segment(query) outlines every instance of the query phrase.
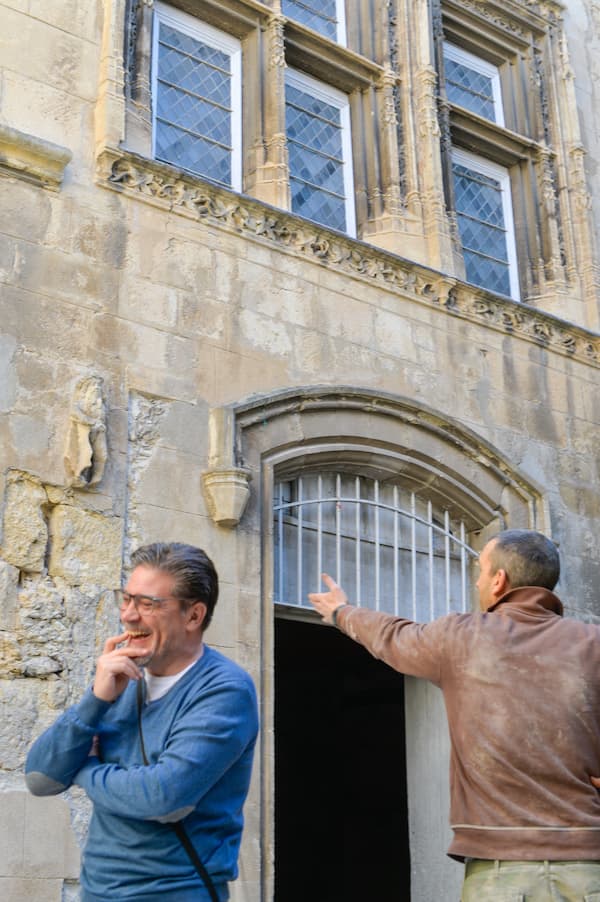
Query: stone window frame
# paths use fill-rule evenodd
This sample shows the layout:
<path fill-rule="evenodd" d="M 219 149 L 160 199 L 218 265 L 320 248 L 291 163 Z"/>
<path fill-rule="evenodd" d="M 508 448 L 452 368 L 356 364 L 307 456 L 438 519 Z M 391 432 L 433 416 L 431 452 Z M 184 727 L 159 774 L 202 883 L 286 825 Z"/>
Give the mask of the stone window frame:
<path fill-rule="evenodd" d="M 181 10 L 177 10 L 161 0 L 155 4 L 155 16 L 152 39 L 151 76 L 151 96 L 156 96 L 159 73 L 158 55 L 159 37 L 159 23 L 169 25 L 180 32 L 202 41 L 220 50 L 229 57 L 231 68 L 231 112 L 230 116 L 231 126 L 231 182 L 229 186 L 220 181 L 187 169 L 192 174 L 231 188 L 236 191 L 241 191 L 242 183 L 241 75 L 241 46 L 239 40 L 203 22 Z M 151 155 L 153 159 L 161 160 L 156 154 L 156 123 L 157 111 L 153 105 L 152 112 L 152 124 Z"/>
<path fill-rule="evenodd" d="M 508 261 L 508 272 L 510 289 L 507 295 L 516 301 L 520 301 L 518 260 L 515 235 L 510 173 L 507 168 L 458 147 L 453 147 L 452 156 L 452 161 L 484 176 L 488 176 L 494 179 L 499 183 L 504 221 L 506 250 Z M 478 285 L 477 281 L 469 284 Z"/>
<path fill-rule="evenodd" d="M 344 233 L 352 237 L 356 237 L 356 217 L 354 199 L 354 182 L 352 144 L 352 129 L 349 99 L 348 95 L 313 77 L 287 66 L 286 75 L 286 84 L 298 88 L 308 94 L 324 101 L 337 109 L 340 115 L 340 132 L 342 151 L 342 173 L 344 188 L 344 200 L 345 226 Z M 294 175 L 290 168 L 290 180 Z"/>
<path fill-rule="evenodd" d="M 167 5 L 240 40 L 242 47 L 242 148 L 243 166 L 241 193 L 291 212 L 285 121 L 285 71 L 287 67 L 298 70 L 348 95 L 352 128 L 352 150 L 356 230 L 346 232 L 351 237 L 363 237 L 374 231 L 373 222 L 384 213 L 383 198 L 389 195 L 389 186 L 399 182 L 399 159 L 393 148 L 397 146 L 397 130 L 389 115 L 390 99 L 394 80 L 380 61 L 385 58 L 385 29 L 378 26 L 374 49 L 369 43 L 369 56 L 362 55 L 364 36 L 355 28 L 348 27 L 347 45 L 327 39 L 311 29 L 282 15 L 277 0 L 270 5 L 253 0 L 169 0 Z M 118 144 L 121 149 L 152 160 L 152 42 L 153 0 L 119 0 L 124 9 L 124 129 Z M 365 123 L 375 123 L 374 135 L 365 140 Z"/>
<path fill-rule="evenodd" d="M 335 0 L 337 27 L 335 41 L 343 46 L 346 46 L 347 38 L 345 0 Z M 285 10 L 285 0 L 281 0 L 282 6 L 282 11 L 288 18 L 297 21 L 301 21 Z M 319 33 L 323 33 L 315 29 Z"/>
<path fill-rule="evenodd" d="M 444 60 L 451 60 L 489 78 L 491 87 L 494 117 L 483 117 L 495 122 L 501 127 L 505 127 L 503 101 L 500 82 L 500 75 L 498 67 L 445 39 L 444 44 Z"/>
<path fill-rule="evenodd" d="M 539 9 L 514 2 L 502 3 L 492 0 L 484 5 L 468 0 L 436 0 L 434 15 L 434 42 L 439 81 L 439 105 L 442 159 L 445 195 L 454 237 L 457 275 L 464 279 L 462 250 L 457 230 L 451 170 L 453 148 L 461 148 L 508 170 L 511 182 L 516 244 L 520 250 L 518 262 L 520 297 L 525 300 L 540 294 L 550 277 L 562 284 L 566 282 L 569 263 L 559 196 L 560 182 L 560 130 L 552 102 L 556 76 L 556 54 L 553 45 L 555 19 L 552 2 L 539 4 Z M 447 101 L 444 80 L 444 42 L 452 44 L 497 67 L 501 82 L 505 125 L 501 126 Z"/>

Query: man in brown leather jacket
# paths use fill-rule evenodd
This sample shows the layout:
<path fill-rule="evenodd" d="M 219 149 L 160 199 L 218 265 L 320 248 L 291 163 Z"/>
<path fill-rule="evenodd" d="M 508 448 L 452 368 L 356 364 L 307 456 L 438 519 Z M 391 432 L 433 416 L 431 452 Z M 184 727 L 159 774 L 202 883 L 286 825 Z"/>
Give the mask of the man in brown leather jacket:
<path fill-rule="evenodd" d="M 553 592 L 560 571 L 557 547 L 544 535 L 531 530 L 506 530 L 490 541 L 480 553 L 478 587 L 481 611 L 464 614 L 451 614 L 424 625 L 350 605 L 343 590 L 327 575 L 322 576 L 330 591 L 308 596 L 325 621 L 333 624 L 399 672 L 429 679 L 444 692 L 450 735 L 451 824 L 454 834 L 448 855 L 466 862 L 462 902 L 506 899 L 533 902 L 600 902 L 600 796 L 591 779 L 600 772 L 600 627 L 563 617 L 563 604 Z"/>

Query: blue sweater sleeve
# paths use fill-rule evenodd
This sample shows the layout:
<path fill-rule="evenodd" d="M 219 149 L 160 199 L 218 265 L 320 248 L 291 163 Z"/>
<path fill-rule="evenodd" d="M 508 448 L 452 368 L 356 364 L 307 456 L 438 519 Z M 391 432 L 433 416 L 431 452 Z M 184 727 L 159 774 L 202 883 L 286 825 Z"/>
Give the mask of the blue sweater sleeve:
<path fill-rule="evenodd" d="M 28 788 L 35 795 L 50 795 L 59 793 L 65 790 L 73 783 L 74 777 L 87 760 L 94 736 L 102 719 L 110 704 L 95 697 L 89 688 L 78 704 L 70 708 L 34 742 L 27 756 L 25 768 L 25 777 Z"/>
<path fill-rule="evenodd" d="M 85 790 L 94 805 L 116 815 L 169 822 L 184 818 L 254 742 L 257 730 L 256 700 L 253 689 L 242 681 L 224 683 L 186 706 L 174 722 L 167 743 L 154 762 L 147 765 L 125 766 L 99 763 L 97 759 L 89 758 L 73 781 Z M 145 731 L 144 737 L 148 755 L 151 759 L 152 734 Z"/>

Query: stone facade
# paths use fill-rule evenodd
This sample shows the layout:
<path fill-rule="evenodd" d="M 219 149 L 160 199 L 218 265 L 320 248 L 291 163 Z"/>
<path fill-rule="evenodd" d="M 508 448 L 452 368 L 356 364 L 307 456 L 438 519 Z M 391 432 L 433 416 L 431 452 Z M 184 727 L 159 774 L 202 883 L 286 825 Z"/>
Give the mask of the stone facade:
<path fill-rule="evenodd" d="M 527 27 L 544 49 L 550 146 L 526 149 L 541 174 L 540 243 L 546 258 L 531 260 L 521 303 L 466 284 L 456 252 L 456 228 L 443 195 L 444 109 L 438 110 L 433 43 L 437 4 L 399 0 L 390 13 L 386 64 L 357 53 L 323 59 L 327 71 L 339 65 L 356 100 L 354 113 L 381 112 L 381 183 L 366 147 L 362 226 L 357 240 L 312 224 L 289 212 L 288 172 L 279 93 L 286 55 L 314 70 L 309 39 L 299 27 L 285 38 L 280 6 L 249 0 L 179 4 L 235 31 L 242 19 L 267 38 L 259 45 L 244 24 L 253 77 L 278 84 L 266 105 L 263 134 L 253 133 L 243 196 L 149 158 L 148 139 L 149 86 L 143 83 L 144 35 L 153 3 L 6 0 L 0 7 L 0 438 L 1 457 L 0 622 L 0 897 L 14 901 L 77 898 L 78 852 L 88 813 L 86 800 L 75 790 L 58 799 L 31 800 L 24 791 L 22 763 L 30 741 L 83 691 L 104 638 L 119 622 L 113 600 L 131 549 L 146 540 L 180 540 L 203 546 L 216 562 L 223 588 L 208 640 L 250 670 L 261 698 L 262 728 L 235 902 L 269 902 L 273 896 L 273 766 L 272 549 L 268 524 L 272 482 L 280 468 L 303 455 L 340 454 L 356 439 L 375 462 L 381 449 L 410 460 L 410 474 L 426 461 L 436 461 L 440 488 L 452 504 L 455 484 L 481 499 L 471 507 L 475 547 L 499 524 L 537 526 L 560 543 L 564 571 L 560 592 L 572 616 L 600 622 L 600 573 L 598 453 L 600 346 L 597 242 L 600 238 L 598 95 L 594 76 L 600 39 L 600 8 L 595 0 L 521 2 L 448 4 L 478 14 L 488 6 L 489 26 L 525 48 Z M 138 75 L 137 91 L 127 91 L 126 27 L 136 10 Z"/>

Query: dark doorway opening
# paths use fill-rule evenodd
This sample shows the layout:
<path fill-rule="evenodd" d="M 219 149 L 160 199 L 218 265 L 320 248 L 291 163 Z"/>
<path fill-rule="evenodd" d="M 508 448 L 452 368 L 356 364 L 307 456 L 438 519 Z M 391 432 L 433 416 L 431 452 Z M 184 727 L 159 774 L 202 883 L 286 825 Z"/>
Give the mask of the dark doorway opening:
<path fill-rule="evenodd" d="M 407 815 L 403 678 L 336 630 L 316 624 L 275 618 L 275 902 L 368 902 L 392 900 L 410 902 L 410 868 Z"/>

